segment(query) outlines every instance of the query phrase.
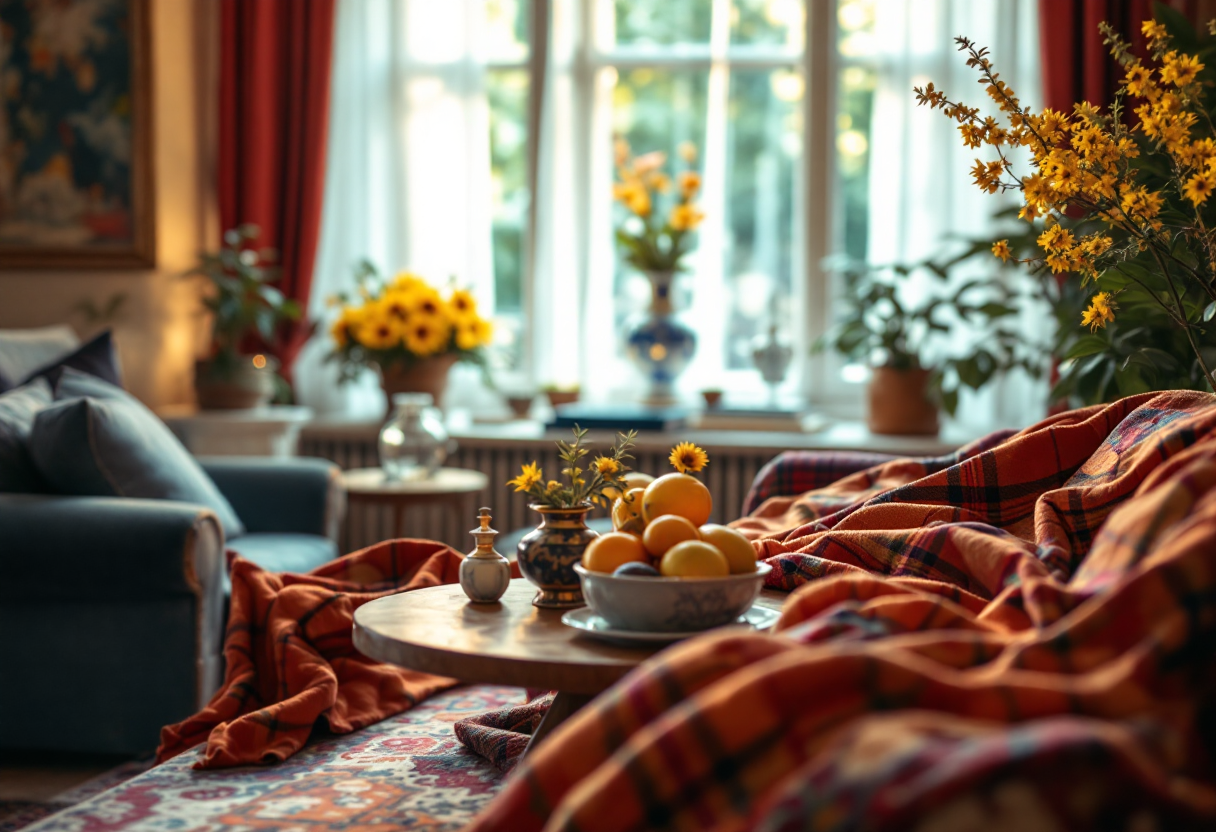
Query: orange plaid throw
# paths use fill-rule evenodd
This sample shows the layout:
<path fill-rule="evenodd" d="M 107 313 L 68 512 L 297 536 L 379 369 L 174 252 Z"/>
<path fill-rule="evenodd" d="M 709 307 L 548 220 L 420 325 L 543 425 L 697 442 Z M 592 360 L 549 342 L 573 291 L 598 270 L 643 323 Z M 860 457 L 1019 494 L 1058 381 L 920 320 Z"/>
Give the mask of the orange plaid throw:
<path fill-rule="evenodd" d="M 772 497 L 740 525 L 774 566 L 772 584 L 793 588 L 776 635 L 721 633 L 690 640 L 658 655 L 562 725 L 516 768 L 505 787 L 469 829 L 479 832 L 672 830 L 1216 829 L 1216 505 L 1216 395 L 1171 391 L 1060 415 L 944 467 L 907 460 L 886 463 L 799 498 Z"/>
<path fill-rule="evenodd" d="M 270 573 L 236 556 L 231 562 L 231 607 L 225 641 L 226 674 L 223 685 L 204 709 L 181 723 L 163 728 L 157 763 L 205 741 L 206 749 L 196 768 L 214 768 L 281 761 L 303 747 L 319 718 L 335 733 L 348 733 L 403 711 L 441 689 L 456 684 L 453 680 L 373 662 L 352 647 L 353 610 L 370 600 L 398 592 L 456 582 L 461 556 L 444 544 L 418 540 L 391 540 L 347 555 L 306 574 Z"/>

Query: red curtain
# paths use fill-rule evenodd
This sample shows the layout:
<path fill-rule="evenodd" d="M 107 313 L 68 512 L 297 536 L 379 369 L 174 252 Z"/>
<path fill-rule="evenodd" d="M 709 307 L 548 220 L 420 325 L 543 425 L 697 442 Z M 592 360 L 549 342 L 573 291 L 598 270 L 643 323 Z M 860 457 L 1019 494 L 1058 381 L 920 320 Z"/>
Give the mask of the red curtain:
<path fill-rule="evenodd" d="M 335 0 L 221 0 L 221 45 L 218 175 L 220 218 L 224 230 L 245 223 L 256 223 L 262 230 L 257 244 L 277 249 L 282 273 L 278 287 L 307 310 L 321 219 L 335 11 Z M 304 321 L 284 328 L 275 342 L 264 346 L 281 360 L 284 374 L 290 379 L 291 364 L 310 332 Z"/>

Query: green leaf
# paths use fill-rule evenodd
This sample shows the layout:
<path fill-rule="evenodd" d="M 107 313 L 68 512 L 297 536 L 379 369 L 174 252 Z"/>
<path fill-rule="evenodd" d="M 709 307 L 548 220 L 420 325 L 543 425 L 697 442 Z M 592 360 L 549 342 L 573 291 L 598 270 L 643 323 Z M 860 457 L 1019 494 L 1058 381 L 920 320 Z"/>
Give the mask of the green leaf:
<path fill-rule="evenodd" d="M 954 416 L 957 410 L 959 399 L 959 391 L 956 389 L 945 390 L 944 388 L 941 393 L 941 402 L 943 410 L 950 416 Z"/>
<path fill-rule="evenodd" d="M 1095 355 L 1106 352 L 1110 346 L 1106 340 L 1096 335 L 1082 335 L 1064 355 L 1064 359 L 1075 359 Z"/>

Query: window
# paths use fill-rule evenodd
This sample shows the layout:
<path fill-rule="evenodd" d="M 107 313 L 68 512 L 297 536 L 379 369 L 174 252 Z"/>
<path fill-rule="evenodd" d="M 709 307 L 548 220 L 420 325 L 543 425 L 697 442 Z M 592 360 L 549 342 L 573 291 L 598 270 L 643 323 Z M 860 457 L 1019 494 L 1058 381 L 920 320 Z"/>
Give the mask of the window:
<path fill-rule="evenodd" d="M 968 188 L 965 162 L 943 119 L 918 121 L 910 90 L 927 73 L 951 82 L 967 71 L 954 59 L 951 36 L 965 30 L 993 44 L 1006 36 L 1026 67 L 1036 64 L 1034 2 L 1025 0 L 449 0 L 341 0 L 339 10 L 325 223 L 316 284 L 319 296 L 340 288 L 353 261 L 367 255 L 388 271 L 407 267 L 472 285 L 494 312 L 499 342 L 495 373 L 500 387 L 582 382 L 594 396 L 628 397 L 641 388 L 619 345 L 626 323 L 647 307 L 648 283 L 620 261 L 612 236 L 619 209 L 611 200 L 614 136 L 625 137 L 635 152 L 664 151 L 672 158 L 685 140 L 699 146 L 705 218 L 677 293 L 677 307 L 699 335 L 697 357 L 680 381 L 690 401 L 699 389 L 716 386 L 753 400 L 766 389 L 750 359 L 754 343 L 774 325 L 796 355 L 783 389 L 817 404 L 859 406 L 858 388 L 843 382 L 834 356 L 810 356 L 809 345 L 829 326 L 832 289 L 819 264 L 829 253 L 884 260 L 924 256 L 908 240 L 934 243 L 950 230 L 974 231 L 992 211 L 944 190 Z"/>

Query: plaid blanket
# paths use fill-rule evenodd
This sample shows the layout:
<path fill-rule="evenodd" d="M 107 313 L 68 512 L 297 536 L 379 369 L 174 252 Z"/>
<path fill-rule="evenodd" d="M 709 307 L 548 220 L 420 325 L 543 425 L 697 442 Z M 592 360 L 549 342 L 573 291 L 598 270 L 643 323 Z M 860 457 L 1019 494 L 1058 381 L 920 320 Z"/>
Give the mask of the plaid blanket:
<path fill-rule="evenodd" d="M 713 634 L 690 640 L 655 657 L 566 722 L 519 764 L 503 790 L 472 825 L 471 830 L 626 830 L 1185 829 L 1212 829 L 1216 823 L 1216 705 L 1216 396 L 1175 391 L 1062 414 L 1020 433 L 964 449 L 953 460 L 891 460 L 795 498 L 769 496 L 740 524 L 773 566 L 772 585 L 793 589 L 776 635 Z"/>
<path fill-rule="evenodd" d="M 353 611 L 362 604 L 388 594 L 457 581 L 461 556 L 441 543 L 416 540 L 392 540 L 341 557 L 307 574 L 272 573 L 234 555 L 230 564 L 232 595 L 224 648 L 226 664 L 225 682 L 203 710 L 179 724 L 162 728 L 158 764 L 204 741 L 207 746 L 195 768 L 216 768 L 280 761 L 299 751 L 320 719 L 335 733 L 349 733 L 407 709 L 457 681 L 374 662 L 358 652 L 352 644 Z"/>

